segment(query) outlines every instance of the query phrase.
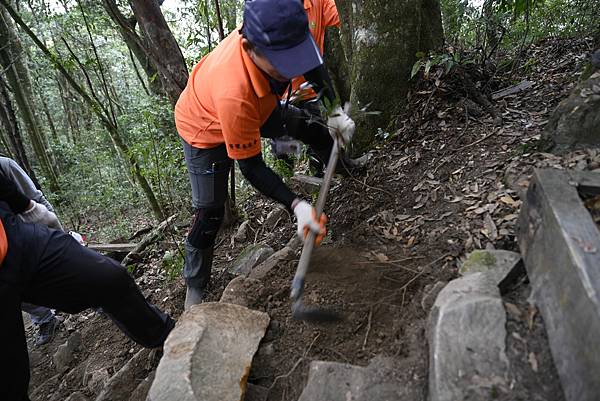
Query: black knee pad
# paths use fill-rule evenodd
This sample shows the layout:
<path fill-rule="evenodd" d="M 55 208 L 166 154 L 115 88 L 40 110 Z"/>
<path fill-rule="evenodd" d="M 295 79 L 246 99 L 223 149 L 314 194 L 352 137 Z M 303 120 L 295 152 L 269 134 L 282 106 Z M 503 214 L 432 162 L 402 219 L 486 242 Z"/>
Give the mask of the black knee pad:
<path fill-rule="evenodd" d="M 200 249 L 205 249 L 214 246 L 215 239 L 224 217 L 224 206 L 219 207 L 207 208 L 197 208 L 192 225 L 187 238 L 188 243 L 194 247 Z"/>

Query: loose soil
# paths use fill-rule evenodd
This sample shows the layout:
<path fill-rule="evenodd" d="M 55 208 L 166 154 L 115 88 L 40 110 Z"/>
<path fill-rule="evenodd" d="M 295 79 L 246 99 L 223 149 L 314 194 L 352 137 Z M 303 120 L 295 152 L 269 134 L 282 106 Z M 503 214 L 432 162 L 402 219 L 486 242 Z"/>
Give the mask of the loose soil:
<path fill-rule="evenodd" d="M 455 278 L 463 255 L 475 249 L 496 248 L 517 250 L 514 225 L 520 209 L 520 196 L 534 167 L 551 166 L 591 169 L 600 167 L 600 152 L 580 152 L 558 157 L 535 151 L 535 145 L 553 109 L 575 84 L 575 79 L 592 47 L 588 40 L 550 40 L 529 48 L 526 58 L 537 60 L 517 78 L 535 82 L 530 90 L 495 101 L 493 112 L 470 97 L 463 84 L 465 77 L 477 81 L 477 74 L 443 77 L 434 67 L 428 79 L 421 79 L 409 97 L 409 103 L 389 129 L 390 135 L 371 152 L 366 172 L 334 182 L 327 207 L 330 235 L 312 259 L 305 295 L 307 304 L 331 307 L 345 316 L 344 322 L 333 325 L 313 325 L 293 320 L 290 315 L 289 287 L 297 264 L 297 258 L 284 262 L 268 274 L 254 290 L 254 308 L 268 312 L 273 320 L 253 364 L 248 382 L 270 389 L 269 400 L 295 400 L 301 394 L 311 360 L 324 360 L 366 365 L 376 355 L 390 356 L 401 362 L 400 379 L 403 385 L 414 389 L 414 400 L 426 399 L 428 349 L 425 333 L 429 291 L 433 284 Z M 33 328 L 27 330 L 32 365 L 31 400 L 63 400 L 76 390 L 93 400 L 102 387 L 89 381 L 95 371 L 106 370 L 106 378 L 115 373 L 139 349 L 106 318 L 92 311 L 75 316 L 59 315 L 66 321 L 53 342 L 37 349 L 32 346 Z M 227 283 L 234 277 L 226 270 L 246 246 L 262 242 L 278 250 L 295 232 L 292 218 L 285 212 L 271 222 L 267 217 L 278 206 L 256 194 L 240 206 L 250 225 L 246 239 L 233 241 L 237 225 L 221 232 L 216 250 L 213 279 L 209 288 L 209 300 L 218 300 Z M 507 399 L 533 399 L 525 396 L 540 385 L 550 401 L 559 388 L 546 385 L 549 381 L 558 383 L 543 337 L 543 324 L 538 315 L 532 335 L 509 316 L 508 356 L 515 362 L 518 384 Z M 176 318 L 181 314 L 185 289 L 177 273 L 161 262 L 166 251 L 178 252 L 186 232 L 183 224 L 144 254 L 133 273 L 147 297 Z M 51 359 L 58 346 L 75 330 L 81 332 L 84 342 L 66 373 L 57 372 Z M 488 85 L 498 90 L 516 83 L 514 78 L 499 72 Z M 539 370 L 523 360 L 533 351 Z M 526 311 L 521 297 L 506 299 Z M 515 331 L 523 340 L 513 341 Z"/>
<path fill-rule="evenodd" d="M 330 309 L 343 315 L 343 322 L 316 325 L 292 319 L 289 286 L 296 267 L 296 261 L 291 261 L 280 266 L 269 274 L 254 294 L 256 301 L 251 307 L 268 312 L 272 319 L 270 329 L 253 363 L 249 381 L 254 384 L 270 388 L 269 400 L 286 400 L 297 399 L 301 392 L 307 376 L 309 363 L 313 360 L 325 360 L 366 366 L 371 358 L 380 355 L 401 359 L 406 362 L 403 366 L 408 380 L 405 384 L 420 389 L 418 393 L 424 394 L 427 365 L 427 355 L 423 346 L 425 311 L 420 307 L 421 284 L 427 280 L 428 261 L 404 256 L 394 263 L 383 265 L 372 260 L 373 255 L 369 251 L 346 247 L 340 248 L 324 247 L 316 250 L 311 261 L 311 270 L 308 275 L 304 299 L 306 304 Z M 440 275 L 452 276 L 449 270 Z M 444 263 L 439 260 L 434 263 L 440 266 Z"/>

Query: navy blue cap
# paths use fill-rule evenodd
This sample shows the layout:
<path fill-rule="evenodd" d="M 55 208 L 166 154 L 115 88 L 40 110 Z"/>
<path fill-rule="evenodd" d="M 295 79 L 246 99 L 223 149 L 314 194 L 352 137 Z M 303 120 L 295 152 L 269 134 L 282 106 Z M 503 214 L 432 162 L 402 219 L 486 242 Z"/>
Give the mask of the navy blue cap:
<path fill-rule="evenodd" d="M 309 31 L 308 20 L 304 7 L 300 0 L 246 0 L 244 10 L 242 33 L 270 62 L 281 75 L 289 79 L 299 76 L 317 67 L 323 63 L 320 52 Z"/>

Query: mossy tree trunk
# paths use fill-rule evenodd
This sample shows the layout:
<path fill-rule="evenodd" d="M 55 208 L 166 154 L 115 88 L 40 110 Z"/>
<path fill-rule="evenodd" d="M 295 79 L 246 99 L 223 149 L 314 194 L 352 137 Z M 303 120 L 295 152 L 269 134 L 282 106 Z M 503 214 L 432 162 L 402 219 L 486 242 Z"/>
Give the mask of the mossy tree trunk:
<path fill-rule="evenodd" d="M 350 80 L 352 89 L 350 99 L 355 111 L 369 105 L 368 111 L 381 111 L 380 115 L 356 116 L 357 130 L 354 141 L 354 150 L 364 150 L 373 140 L 378 128 L 387 129 L 393 117 L 405 103 L 405 97 L 409 88 L 410 73 L 418 52 L 425 52 L 443 45 L 443 33 L 439 0 L 336 0 L 342 23 L 342 41 L 347 57 L 351 62 Z"/>
<path fill-rule="evenodd" d="M 0 49 L 0 65 L 4 69 L 7 81 L 19 110 L 19 114 L 26 128 L 37 160 L 49 185 L 50 190 L 56 193 L 59 189 L 58 174 L 52 160 L 51 154 L 38 116 L 35 111 L 37 109 L 33 97 L 31 80 L 29 76 L 29 71 L 22 58 L 24 53 L 14 25 L 6 10 L 0 9 L 0 41 L 3 45 Z"/>

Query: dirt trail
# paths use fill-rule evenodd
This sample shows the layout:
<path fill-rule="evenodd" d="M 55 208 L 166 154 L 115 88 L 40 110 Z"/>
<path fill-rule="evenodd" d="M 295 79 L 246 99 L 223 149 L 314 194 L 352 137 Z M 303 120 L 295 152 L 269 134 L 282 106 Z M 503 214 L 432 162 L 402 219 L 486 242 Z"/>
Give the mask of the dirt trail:
<path fill-rule="evenodd" d="M 254 362 L 250 377 L 251 383 L 271 388 L 269 400 L 297 399 L 305 383 L 308 365 L 311 360 L 328 360 L 366 366 L 370 359 L 378 355 L 403 359 L 407 384 L 420 388 L 423 394 L 426 374 L 427 359 L 422 342 L 426 314 L 420 305 L 420 289 L 418 285 L 409 285 L 425 275 L 423 268 L 428 262 L 418 258 L 402 257 L 395 263 L 382 263 L 373 259 L 373 254 L 367 250 L 347 247 L 339 248 L 325 246 L 316 250 L 311 261 L 311 270 L 308 276 L 305 297 L 307 304 L 328 307 L 342 314 L 345 319 L 340 323 L 321 325 L 312 325 L 292 319 L 290 313 L 289 286 L 296 267 L 295 261 L 288 262 L 269 274 L 264 280 L 265 286 L 256 291 L 257 302 L 252 307 L 268 312 L 273 320 L 267 338 L 263 343 Z"/>

